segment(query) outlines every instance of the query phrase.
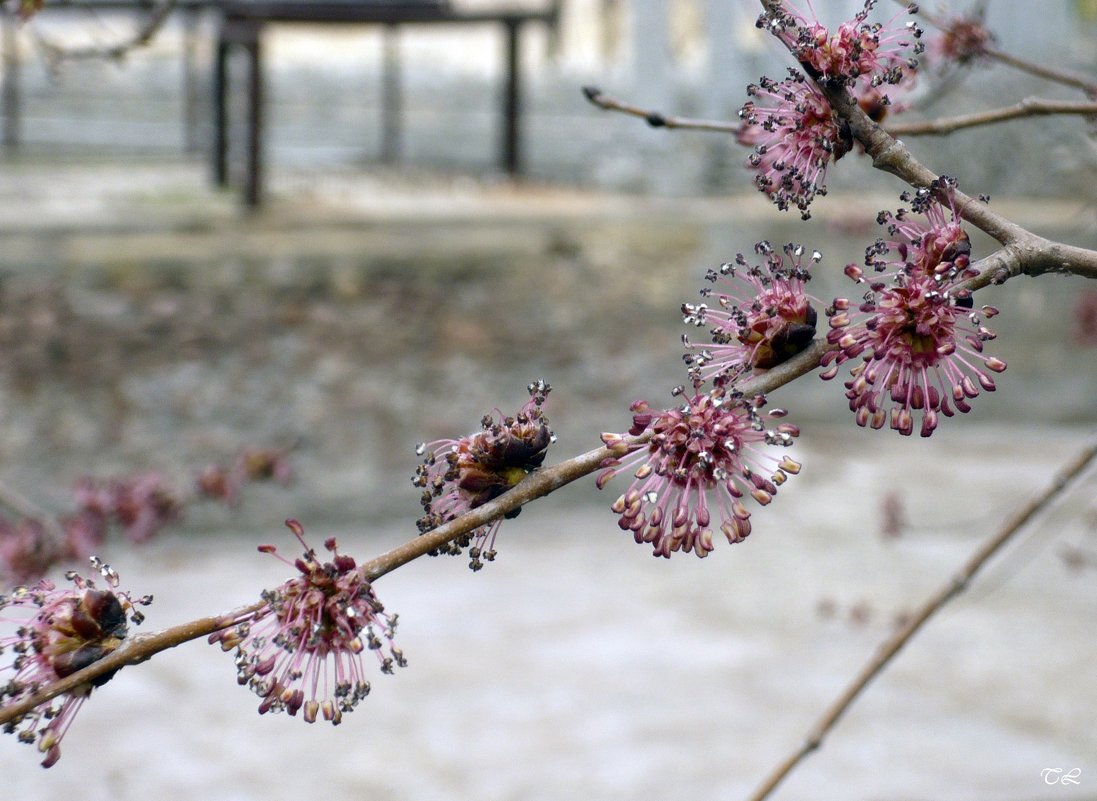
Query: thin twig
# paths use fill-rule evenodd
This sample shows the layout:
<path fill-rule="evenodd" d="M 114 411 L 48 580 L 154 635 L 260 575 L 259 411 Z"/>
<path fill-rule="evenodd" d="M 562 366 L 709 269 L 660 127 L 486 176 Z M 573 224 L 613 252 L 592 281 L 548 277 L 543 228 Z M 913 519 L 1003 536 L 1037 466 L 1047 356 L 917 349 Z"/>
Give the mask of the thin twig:
<path fill-rule="evenodd" d="M 893 136 L 945 135 L 961 129 L 991 124 L 1019 118 L 1053 115 L 1097 115 L 1097 103 L 1081 101 L 1060 101 L 1031 97 L 1022 100 L 1013 105 L 971 114 L 913 122 L 886 124 L 885 129 Z"/>
<path fill-rule="evenodd" d="M 1091 78 L 1075 73 L 1049 67 L 1029 61 L 991 47 L 986 47 L 983 52 L 988 57 L 1006 65 L 1044 79 L 1082 90 L 1091 97 L 1097 97 L 1097 84 Z"/>
<path fill-rule="evenodd" d="M 561 463 L 532 473 L 514 488 L 496 499 L 362 564 L 360 570 L 363 576 L 372 581 L 450 541 L 584 476 L 594 473 L 613 453 L 605 447 L 592 450 Z M 45 686 L 32 697 L 0 708 L 0 726 L 25 714 L 34 707 L 100 676 L 130 665 L 141 663 L 162 651 L 233 625 L 244 615 L 261 607 L 264 601 L 232 612 L 205 618 L 154 633 L 132 638 L 114 652 L 66 678 Z M 740 385 L 739 389 L 748 397 L 770 392 L 815 369 L 819 365 L 823 354 L 833 347 L 818 339 L 804 351 L 788 361 Z M 644 443 L 650 434 L 632 438 L 633 443 Z"/>
<path fill-rule="evenodd" d="M 644 119 L 651 127 L 671 129 L 693 130 L 737 134 L 741 128 L 739 124 L 729 122 L 668 116 L 657 111 L 636 106 L 605 93 L 593 86 L 585 86 L 582 90 L 585 97 L 593 104 L 604 110 L 619 112 Z"/>
<path fill-rule="evenodd" d="M 99 676 L 146 660 L 156 653 L 208 635 L 232 625 L 239 619 L 263 607 L 267 601 L 260 601 L 222 615 L 203 618 L 157 632 L 128 638 L 116 650 L 85 668 L 57 681 L 44 686 L 40 691 L 27 698 L 0 708 L 0 726 L 18 719 L 36 707 L 63 693 L 73 690 Z"/>
<path fill-rule="evenodd" d="M 1065 70 L 1050 67 L 1023 59 L 995 48 L 988 43 L 980 48 L 976 55 L 985 57 L 1040 78 L 1081 90 L 1091 97 L 1097 98 L 1097 84 L 1090 77 Z M 918 15 L 942 32 L 949 30 L 950 23 L 929 12 L 924 8 L 919 8 Z M 980 27 L 985 16 L 985 3 L 979 3 L 971 14 L 963 16 L 977 20 Z M 895 0 L 902 5 L 907 5 L 909 0 Z"/>
<path fill-rule="evenodd" d="M 801 746 L 777 766 L 750 797 L 748 801 L 762 801 L 812 752 L 819 748 L 830 731 L 869 684 L 889 663 L 934 614 L 965 589 L 980 569 L 1020 530 L 1064 491 L 1071 481 L 1078 477 L 1097 457 L 1097 438 L 1061 469 L 1047 488 L 1010 517 L 999 531 L 982 545 L 955 574 L 924 602 L 911 619 L 886 640 L 850 684 L 827 709 L 809 733 Z"/>

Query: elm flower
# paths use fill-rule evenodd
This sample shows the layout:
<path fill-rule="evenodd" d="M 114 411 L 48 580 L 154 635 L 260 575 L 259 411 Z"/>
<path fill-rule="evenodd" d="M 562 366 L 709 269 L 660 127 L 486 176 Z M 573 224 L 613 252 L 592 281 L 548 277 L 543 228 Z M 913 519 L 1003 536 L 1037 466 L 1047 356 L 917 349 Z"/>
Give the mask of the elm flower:
<path fill-rule="evenodd" d="M 22 701 L 52 683 L 85 668 L 116 650 L 128 636 L 128 623 L 140 624 L 145 616 L 134 607 L 151 603 L 151 595 L 133 601 L 126 592 L 116 591 L 119 581 L 116 572 L 93 556 L 91 561 L 108 585 L 108 589 L 97 589 L 94 582 L 73 572 L 66 574 L 73 587 L 59 590 L 54 583 L 43 579 L 33 587 L 20 586 L 7 596 L 0 596 L 0 622 L 18 624 L 14 635 L 0 635 L 0 655 L 13 654 L 11 663 L 0 664 L 0 678 L 6 671 L 11 673 L 0 685 L 0 705 Z M 52 767 L 60 757 L 60 743 L 79 709 L 95 687 L 102 686 L 114 675 L 113 671 L 80 685 L 5 725 L 4 732 L 15 733 L 20 742 L 35 744 L 44 757 L 43 767 Z M 9 617 L 10 612 L 17 612 L 19 617 Z"/>
<path fill-rule="evenodd" d="M 419 532 L 424 534 L 451 520 L 496 498 L 519 483 L 524 477 L 543 464 L 548 446 L 556 440 L 541 409 L 551 388 L 543 379 L 527 385 L 530 399 L 514 416 L 505 416 L 497 409 L 482 418 L 480 431 L 458 439 L 443 439 L 418 445 L 415 452 L 424 459 L 412 479 L 413 485 L 422 489 L 421 502 L 425 513 L 418 521 Z M 459 555 L 469 545 L 470 569 L 482 569 L 484 561 L 492 561 L 496 555 L 494 544 L 501 520 L 497 519 L 430 553 Z M 505 516 L 512 519 L 520 509 Z"/>
<path fill-rule="evenodd" d="M 200 497 L 222 502 L 230 507 L 239 504 L 242 489 L 246 483 L 272 481 L 284 486 L 290 484 L 294 477 L 287 450 L 274 448 L 249 448 L 242 451 L 231 466 L 219 463 L 209 464 L 195 476 L 195 490 Z"/>
<path fill-rule="evenodd" d="M 913 72 L 917 67 L 917 56 L 925 49 L 920 41 L 923 31 L 915 22 L 909 21 L 901 26 L 892 27 L 902 12 L 885 23 L 869 23 L 867 19 L 877 0 L 866 0 L 862 9 L 851 20 L 841 23 L 833 34 L 819 22 L 809 0 L 807 1 L 812 20 L 786 2 L 775 4 L 758 18 L 757 25 L 775 35 L 789 50 L 813 79 L 851 87 L 862 78 L 871 85 L 898 84 L 907 72 Z M 918 7 L 911 3 L 905 13 L 917 13 Z"/>
<path fill-rule="evenodd" d="M 165 483 L 161 475 L 155 472 L 146 472 L 123 479 L 100 484 L 90 477 L 84 477 L 78 481 L 75 490 L 77 502 L 82 511 L 98 515 L 121 526 L 126 537 L 133 543 L 143 543 L 148 541 L 166 525 L 179 519 L 182 514 L 183 502 Z"/>
<path fill-rule="evenodd" d="M 363 656 L 367 649 L 374 652 L 384 674 L 408 664 L 401 650 L 393 644 L 398 615 L 386 613 L 371 585 L 361 573 L 352 557 L 339 553 L 334 537 L 324 541 L 332 559 L 323 563 L 304 540 L 302 526 L 295 520 L 285 522 L 304 549 L 303 556 L 290 563 L 271 544 L 258 547 L 261 552 L 272 554 L 301 573 L 273 590 L 262 593 L 262 607 L 233 621 L 233 625 L 210 636 L 209 642 L 218 642 L 225 651 L 236 649 L 237 682 L 248 687 L 262 699 L 258 713 L 285 712 L 294 717 L 300 710 L 305 721 L 312 724 L 320 717 L 336 726 L 370 691 Z"/>
<path fill-rule="evenodd" d="M 798 71 L 789 70 L 790 77 L 780 82 L 764 77 L 747 87 L 748 95 L 754 99 L 747 101 L 738 112 L 742 123 L 737 137 L 738 143 L 755 148 L 748 160 L 748 166 L 755 171 L 754 183 L 783 211 L 795 205 L 805 220 L 810 218 L 809 206 L 816 196 L 826 194 L 825 178 L 828 164 L 841 158 L 852 148 L 853 140 L 848 127 L 837 120 L 826 97 Z"/>
<path fill-rule="evenodd" d="M 970 244 L 955 218 L 947 220 L 940 205 L 928 191 L 919 196 L 925 222 L 910 221 L 903 212 L 894 216 L 882 212 L 880 219 L 898 239 L 874 245 L 867 250 L 866 263 L 879 273 L 891 269 L 890 276 L 873 277 L 861 303 L 854 309 L 848 299 L 838 298 L 826 311 L 831 323 L 827 341 L 839 348 L 824 355 L 824 380 L 833 378 L 843 362 L 862 356 L 862 362 L 852 369 L 845 392 L 858 425 L 880 429 L 890 417 L 890 427 L 909 437 L 914 431 L 914 412 L 921 412 L 920 436 L 929 437 L 937 427 L 939 416 L 971 411 L 969 402 L 982 390 L 994 392 L 996 385 L 990 373 L 1005 371 L 1006 362 L 983 353 L 984 343 L 996 337 L 982 322 L 999 312 L 990 305 L 975 311 L 970 291 L 958 285 L 977 274 L 969 265 Z M 855 282 L 866 283 L 862 268 L 849 264 L 845 273 Z"/>
<path fill-rule="evenodd" d="M 879 239 L 866 249 L 865 266 L 879 274 L 934 275 L 940 280 L 956 280 L 969 270 L 971 247 L 969 237 L 963 228 L 953 199 L 954 179 L 942 176 L 912 195 L 908 192 L 901 193 L 900 199 L 910 204 L 910 210 L 899 208 L 896 213 L 881 210 L 876 221 L 885 227 L 892 240 Z M 856 281 L 862 277 L 863 271 L 855 265 L 846 265 L 846 275 Z M 937 198 L 943 195 L 948 201 L 948 211 Z"/>
<path fill-rule="evenodd" d="M 221 464 L 216 463 L 205 466 L 200 472 L 195 475 L 194 484 L 197 494 L 204 498 L 221 502 L 230 507 L 236 506 L 240 501 L 240 495 L 245 478 L 238 469 Z"/>
<path fill-rule="evenodd" d="M 634 414 L 630 435 L 634 437 L 650 431 L 648 442 L 636 443 L 619 434 L 604 433 L 601 440 L 614 452 L 596 481 L 600 490 L 621 470 L 633 471 L 633 484 L 611 505 L 623 530 L 631 530 L 637 543 L 651 543 L 654 555 L 669 558 L 674 551 L 691 552 L 702 558 L 714 549 L 711 525 L 714 517 L 729 543 L 739 543 L 751 533 L 750 513 L 743 501 L 748 494 L 761 505 L 768 505 L 782 483 L 800 471 L 801 465 L 787 456 L 776 457 L 765 446 L 788 447 L 799 433 L 799 427 L 784 422 L 767 431 L 760 409 L 766 403 L 763 395 L 750 401 L 721 389 L 686 397 L 681 386 L 674 393 L 684 398 L 678 407 L 656 412 L 641 400 L 630 407 Z M 785 410 L 775 409 L 767 414 L 772 418 L 783 418 Z"/>
<path fill-rule="evenodd" d="M 292 482 L 294 475 L 288 456 L 288 450 L 274 448 L 248 448 L 241 453 L 237 461 L 237 468 L 248 481 L 273 481 L 281 485 L 287 485 Z"/>
<path fill-rule="evenodd" d="M 995 43 L 995 36 L 985 25 L 985 6 L 980 6 L 971 13 L 955 15 L 943 20 L 932 20 L 933 24 L 941 30 L 927 38 L 927 60 L 934 66 L 940 69 L 944 69 L 951 65 L 966 66 L 984 58 L 989 50 Z"/>
<path fill-rule="evenodd" d="M 711 344 L 696 344 L 683 337 L 683 343 L 694 353 L 686 354 L 685 360 L 695 383 L 715 377 L 723 384 L 727 376 L 743 367 L 767 369 L 784 362 L 807 347 L 814 338 L 817 314 L 804 290 L 804 285 L 811 277 L 808 267 L 803 264 L 804 247 L 793 243 L 786 244 L 779 254 L 767 240 L 755 245 L 755 254 L 762 257 L 762 265 L 750 265 L 743 254 L 738 254 L 734 263 L 725 263 L 717 270 L 709 270 L 705 277 L 713 286 L 703 288 L 700 293 L 706 302 L 682 305 L 684 322 L 699 327 L 710 326 Z M 814 250 L 809 258 L 815 264 L 823 257 Z"/>
<path fill-rule="evenodd" d="M 0 578 L 18 583 L 24 583 L 41 577 L 56 563 L 65 558 L 64 545 L 40 519 L 26 517 L 14 522 L 0 517 Z"/>

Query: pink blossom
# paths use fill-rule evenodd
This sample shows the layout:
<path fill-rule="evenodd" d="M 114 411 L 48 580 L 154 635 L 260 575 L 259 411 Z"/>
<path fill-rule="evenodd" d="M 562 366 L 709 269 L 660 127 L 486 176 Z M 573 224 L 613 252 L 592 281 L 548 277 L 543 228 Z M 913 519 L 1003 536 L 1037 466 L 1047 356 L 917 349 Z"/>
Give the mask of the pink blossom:
<path fill-rule="evenodd" d="M 324 543 L 332 557 L 323 563 L 303 539 L 303 529 L 294 519 L 286 523 L 304 549 L 304 555 L 292 562 L 280 556 L 273 545 L 260 546 L 259 551 L 270 553 L 300 573 L 277 588 L 263 594 L 264 605 L 257 611 L 241 617 L 230 627 L 209 637 L 210 642 L 218 642 L 225 651 L 236 649 L 237 679 L 260 697 L 259 713 L 285 712 L 294 717 L 301 710 L 303 719 L 311 724 L 321 717 L 335 726 L 370 693 L 363 653 L 373 651 L 384 674 L 407 664 L 402 652 L 393 642 L 398 615 L 387 613 L 352 557 L 339 553 L 334 537 Z"/>
<path fill-rule="evenodd" d="M 749 401 L 722 390 L 695 393 L 687 399 L 680 388 L 675 393 L 684 398 L 679 406 L 655 412 L 643 401 L 632 404 L 633 426 L 628 433 L 634 437 L 650 430 L 652 438 L 645 444 L 634 444 L 622 434 L 602 434 L 602 440 L 615 454 L 596 481 L 601 489 L 620 471 L 633 470 L 633 483 L 610 507 L 619 515 L 619 527 L 633 532 L 636 543 L 651 543 L 655 556 L 669 557 L 674 551 L 692 552 L 702 558 L 713 550 L 713 518 L 730 543 L 740 542 L 751 533 L 750 513 L 743 500 L 747 494 L 761 505 L 768 505 L 782 483 L 800 471 L 800 464 L 786 456 L 775 457 L 766 446 L 787 447 L 800 432 L 797 426 L 784 422 L 767 431 L 759 411 L 766 401 L 762 396 Z M 777 409 L 768 414 L 774 418 L 784 417 L 785 411 Z"/>
<path fill-rule="evenodd" d="M 796 206 L 804 220 L 810 217 L 809 206 L 816 196 L 826 194 L 825 178 L 829 162 L 838 160 L 851 149 L 853 141 L 847 127 L 840 124 L 825 96 L 800 73 L 790 70 L 790 77 L 780 82 L 763 77 L 758 83 L 748 86 L 748 96 L 753 97 L 738 111 L 742 124 L 738 137 L 740 144 L 753 147 L 754 151 L 748 160 L 748 165 L 755 173 L 754 182 L 782 211 Z"/>
<path fill-rule="evenodd" d="M 147 542 L 166 525 L 179 519 L 182 515 L 183 501 L 168 487 L 159 473 L 150 471 L 122 479 L 100 483 L 89 477 L 79 479 L 75 489 L 78 504 L 82 510 L 102 517 L 121 526 L 124 534 L 133 543 Z"/>
<path fill-rule="evenodd" d="M 995 316 L 998 310 L 988 305 L 974 311 L 971 294 L 961 283 L 977 274 L 970 266 L 970 245 L 953 208 L 949 217 L 935 195 L 948 193 L 952 183 L 945 178 L 918 193 L 912 206 L 922 219 L 911 219 L 903 209 L 894 215 L 882 212 L 878 220 L 887 226 L 893 240 L 880 240 L 866 251 L 866 266 L 875 274 L 866 281 L 865 269 L 849 264 L 845 273 L 855 282 L 868 285 L 869 291 L 856 307 L 847 298 L 838 298 L 827 311 L 831 328 L 826 340 L 839 348 L 824 355 L 824 379 L 834 378 L 840 365 L 859 356 L 863 361 L 851 370 L 845 393 L 858 425 L 880 428 L 890 419 L 890 427 L 904 435 L 913 434 L 915 413 L 921 412 L 920 435 L 930 437 L 942 416 L 971 411 L 969 401 L 983 391 L 997 389 L 991 373 L 1005 371 L 1005 361 L 983 353 L 985 343 L 996 336 L 983 325 L 983 319 Z"/>
<path fill-rule="evenodd" d="M 418 522 L 419 533 L 426 533 L 474 508 L 478 507 L 506 492 L 543 463 L 548 446 L 556 440 L 541 409 L 551 388 L 545 381 L 536 381 L 527 386 L 531 399 L 513 416 L 504 416 L 497 410 L 483 417 L 480 431 L 458 439 L 444 439 L 417 445 L 416 452 L 424 459 L 412 479 L 414 485 L 422 489 L 421 502 L 425 513 Z M 470 568 L 480 570 L 484 561 L 492 561 L 496 554 L 494 542 L 502 520 L 498 519 L 442 547 L 436 552 L 457 555 L 469 545 Z"/>
<path fill-rule="evenodd" d="M 951 65 L 966 66 L 985 57 L 988 51 L 995 43 L 995 35 L 985 26 L 985 7 L 981 6 L 969 14 L 957 14 L 942 20 L 933 20 L 933 24 L 940 30 L 927 37 L 927 48 L 926 58 L 930 65 L 939 69 L 944 69 Z"/>
<path fill-rule="evenodd" d="M 725 263 L 717 270 L 710 270 L 705 278 L 714 285 L 700 290 L 705 302 L 697 304 L 683 304 L 682 310 L 685 323 L 699 327 L 708 327 L 712 342 L 702 345 L 683 340 L 692 353 L 687 354 L 686 361 L 695 382 L 727 375 L 742 368 L 768 369 L 782 363 L 809 345 L 814 338 L 817 314 L 804 290 L 812 275 L 802 261 L 806 249 L 791 242 L 782 248 L 783 256 L 766 240 L 755 245 L 755 254 L 762 257 L 762 265 L 750 265 L 743 254 L 738 254 L 734 263 Z M 815 250 L 809 258 L 814 264 L 821 260 L 822 255 Z"/>
<path fill-rule="evenodd" d="M 42 521 L 34 518 L 23 518 L 15 522 L 0 517 L 0 577 L 20 584 L 42 576 L 57 562 L 64 558 L 63 544 L 58 541 Z"/>
<path fill-rule="evenodd" d="M 9 596 L 0 596 L 0 622 L 17 625 L 14 634 L 0 635 L 0 653 L 14 656 L 10 663 L 0 665 L 0 677 L 9 674 L 0 684 L 0 705 L 25 700 L 47 685 L 87 667 L 117 649 L 128 635 L 128 623 L 139 624 L 145 617 L 133 607 L 152 603 L 149 595 L 134 601 L 126 592 L 116 591 L 119 576 L 109 567 L 93 557 L 92 562 L 111 589 L 98 590 L 92 582 L 71 571 L 67 576 L 74 586 L 60 590 L 51 581 L 43 580 L 33 587 L 18 587 Z M 22 742 L 37 745 L 39 752 L 44 754 L 43 767 L 52 767 L 60 757 L 60 743 L 78 711 L 93 689 L 106 683 L 114 674 L 107 673 L 64 694 L 28 713 L 5 728 Z"/>
<path fill-rule="evenodd" d="M 758 18 L 757 25 L 775 35 L 789 50 L 813 79 L 851 86 L 861 78 L 873 86 L 898 84 L 906 74 L 917 69 L 917 57 L 924 48 L 920 40 L 923 30 L 912 20 L 900 26 L 895 23 L 903 13 L 897 14 L 886 23 L 868 23 L 868 17 L 877 0 L 865 0 L 864 7 L 851 20 L 841 23 L 833 33 L 820 23 L 809 0 L 810 19 L 788 2 L 779 3 Z M 910 5 L 905 13 L 915 13 L 918 6 Z"/>

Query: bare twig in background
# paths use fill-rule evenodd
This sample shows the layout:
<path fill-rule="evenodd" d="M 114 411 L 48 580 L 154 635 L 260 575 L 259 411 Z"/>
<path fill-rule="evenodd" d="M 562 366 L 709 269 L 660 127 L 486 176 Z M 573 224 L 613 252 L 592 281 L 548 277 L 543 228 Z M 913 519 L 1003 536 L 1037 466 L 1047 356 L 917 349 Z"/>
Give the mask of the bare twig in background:
<path fill-rule="evenodd" d="M 737 134 L 741 128 L 739 124 L 729 122 L 668 116 L 656 111 L 636 106 L 605 93 L 596 87 L 586 86 L 582 90 L 585 97 L 593 104 L 604 110 L 616 111 L 643 119 L 652 127 L 672 129 L 693 130 Z"/>
<path fill-rule="evenodd" d="M 997 49 L 992 44 L 994 34 L 990 33 L 988 40 L 979 48 L 978 55 L 1046 80 L 1081 90 L 1091 97 L 1097 99 L 1097 84 L 1091 77 L 1029 61 Z M 929 12 L 923 6 L 917 12 L 920 17 L 940 31 L 946 31 L 951 27 L 949 22 Z M 986 4 L 981 2 L 975 5 L 971 13 L 963 15 L 978 20 L 980 27 L 985 16 Z M 895 0 L 902 5 L 907 5 L 909 0 Z M 764 6 L 767 0 L 762 0 Z"/>
<path fill-rule="evenodd" d="M 913 122 L 886 124 L 885 128 L 892 136 L 945 135 L 961 129 L 991 124 L 1009 120 L 1029 117 L 1053 115 L 1097 115 L 1097 102 L 1073 101 L 1060 101 L 1031 97 L 1022 100 L 1013 105 L 971 114 Z"/>
<path fill-rule="evenodd" d="M 1097 98 L 1097 84 L 1089 77 L 1035 63 L 1009 54 L 988 46 L 984 51 L 987 57 L 1006 65 L 1044 79 L 1081 90 L 1091 97 Z"/>
<path fill-rule="evenodd" d="M 915 611 L 907 622 L 880 646 L 877 652 L 842 693 L 829 707 L 808 734 L 802 745 L 775 768 L 750 797 L 748 801 L 761 801 L 769 796 L 799 763 L 822 745 L 826 736 L 873 679 L 882 671 L 929 619 L 949 601 L 964 591 L 978 571 L 1020 530 L 1064 491 L 1097 457 L 1097 436 L 1089 445 L 1062 468 L 1047 488 L 1008 519 L 999 531 L 979 548 L 962 567 Z"/>
<path fill-rule="evenodd" d="M 917 188 L 930 186 L 939 176 L 918 162 L 895 135 L 943 134 L 957 129 L 1029 116 L 1056 114 L 1097 115 L 1097 103 L 1026 99 L 1013 106 L 961 117 L 906 124 L 894 124 L 886 129 L 873 122 L 844 88 L 821 86 L 837 115 L 849 123 L 851 132 L 873 159 L 874 166 L 892 174 Z M 953 196 L 961 216 L 1006 246 L 980 262 L 982 273 L 977 279 L 964 283 L 966 288 L 974 290 L 1024 274 L 1034 276 L 1049 272 L 1070 273 L 1097 280 L 1097 252 L 1048 240 L 1030 232 L 990 209 L 987 204 L 954 190 Z M 598 107 L 645 119 L 652 126 L 736 134 L 740 127 L 735 123 L 667 117 L 658 112 L 640 107 L 606 94 L 595 87 L 584 87 L 584 95 Z"/>

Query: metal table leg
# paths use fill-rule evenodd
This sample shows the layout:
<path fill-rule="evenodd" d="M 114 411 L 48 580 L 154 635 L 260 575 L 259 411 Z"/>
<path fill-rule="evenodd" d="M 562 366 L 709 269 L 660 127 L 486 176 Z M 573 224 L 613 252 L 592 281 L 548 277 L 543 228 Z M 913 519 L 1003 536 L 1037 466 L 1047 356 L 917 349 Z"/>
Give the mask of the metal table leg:
<path fill-rule="evenodd" d="M 226 24 L 222 22 L 219 28 L 215 49 L 212 88 L 213 124 L 211 152 L 213 179 L 216 186 L 225 187 L 228 182 L 227 157 L 228 142 L 227 85 L 228 74 L 227 63 L 230 45 L 227 35 Z"/>
<path fill-rule="evenodd" d="M 506 36 L 506 81 L 504 91 L 504 107 L 502 139 L 502 169 L 510 175 L 518 175 L 521 171 L 520 117 L 521 113 L 520 94 L 520 35 L 521 21 L 516 18 L 505 18 L 503 22 Z"/>
<path fill-rule="evenodd" d="M 248 107 L 246 149 L 246 174 L 244 192 L 244 204 L 250 208 L 256 208 L 261 204 L 263 179 L 262 170 L 263 159 L 262 152 L 263 83 L 260 38 L 260 27 L 255 25 L 243 46 L 248 56 L 249 63 L 247 93 Z"/>

